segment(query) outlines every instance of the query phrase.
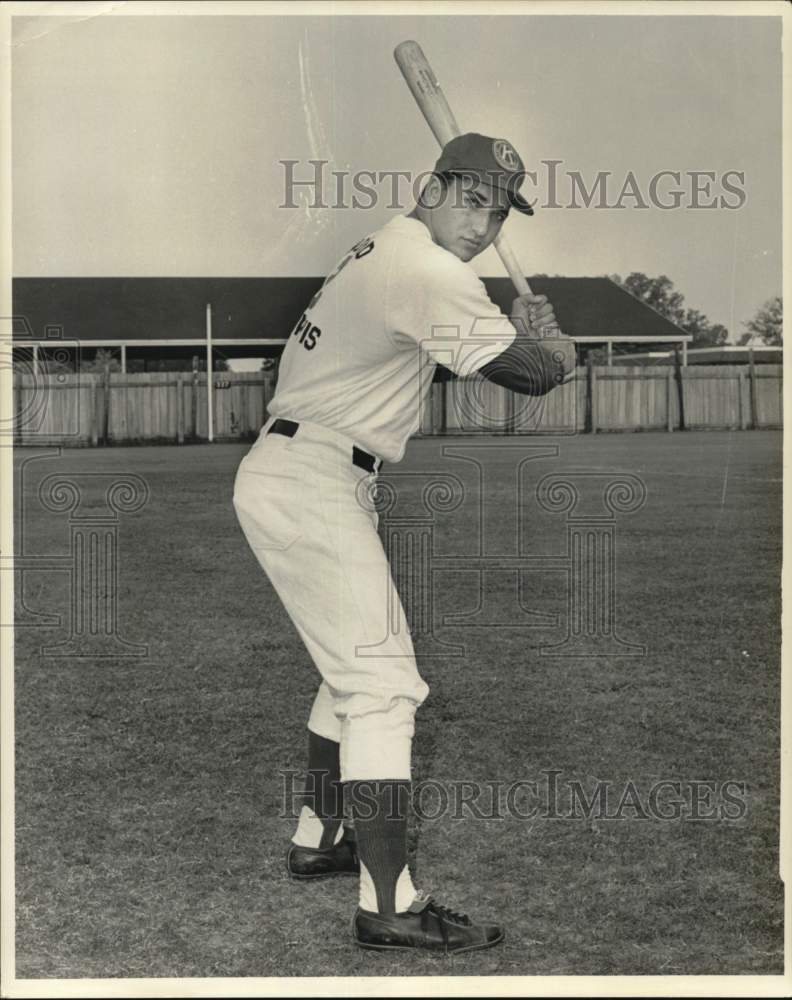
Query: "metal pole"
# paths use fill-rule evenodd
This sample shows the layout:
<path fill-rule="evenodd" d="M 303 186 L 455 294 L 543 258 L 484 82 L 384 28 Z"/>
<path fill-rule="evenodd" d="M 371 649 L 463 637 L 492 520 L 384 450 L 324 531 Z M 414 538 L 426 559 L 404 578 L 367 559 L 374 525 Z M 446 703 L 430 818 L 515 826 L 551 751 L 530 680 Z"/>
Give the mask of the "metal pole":
<path fill-rule="evenodd" d="M 32 350 L 32 372 L 34 376 L 37 376 L 39 372 L 39 367 L 38 363 L 39 359 L 38 351 L 39 349 L 37 344 L 34 344 Z"/>
<path fill-rule="evenodd" d="M 687 367 L 688 362 L 687 347 L 687 341 L 683 341 L 682 348 L 682 363 L 683 367 Z"/>
<path fill-rule="evenodd" d="M 207 419 L 208 441 L 213 443 L 213 380 L 212 357 L 212 308 L 210 303 L 207 303 L 206 310 L 206 337 L 207 341 L 206 354 L 207 380 Z"/>
<path fill-rule="evenodd" d="M 674 431 L 673 412 L 673 387 L 674 371 L 670 364 L 667 370 L 666 407 L 667 407 L 667 430 L 669 433 Z"/>
<path fill-rule="evenodd" d="M 101 436 L 103 445 L 107 445 L 109 440 L 110 416 L 110 374 L 109 363 L 107 360 L 104 365 L 103 374 L 103 422 Z"/>
<path fill-rule="evenodd" d="M 121 344 L 121 369 L 122 373 L 126 373 L 127 369 L 127 353 L 126 344 Z"/>
<path fill-rule="evenodd" d="M 749 347 L 749 381 L 750 403 L 750 425 L 751 429 L 758 429 L 759 425 L 758 414 L 756 377 L 756 372 L 753 347 Z"/>
<path fill-rule="evenodd" d="M 198 434 L 198 403 L 199 367 L 199 357 L 194 354 L 192 361 L 191 411 L 191 434 L 193 439 L 197 440 Z"/>
<path fill-rule="evenodd" d="M 585 431 L 585 433 L 593 433 L 595 424 L 594 409 L 594 398 L 593 400 L 594 388 L 593 353 L 591 350 L 586 350 L 586 370 L 587 374 L 586 381 Z"/>
<path fill-rule="evenodd" d="M 612 341 L 608 340 L 607 343 L 607 366 L 612 367 L 613 351 L 613 346 Z"/>

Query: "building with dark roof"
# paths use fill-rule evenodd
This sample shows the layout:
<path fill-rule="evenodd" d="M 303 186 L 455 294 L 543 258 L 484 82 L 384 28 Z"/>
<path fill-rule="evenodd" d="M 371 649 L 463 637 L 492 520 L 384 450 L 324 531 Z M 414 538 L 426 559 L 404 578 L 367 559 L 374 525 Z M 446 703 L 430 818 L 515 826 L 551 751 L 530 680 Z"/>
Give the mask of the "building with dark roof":
<path fill-rule="evenodd" d="M 291 277 L 241 278 L 17 278 L 13 280 L 14 346 L 48 357 L 55 351 L 72 351 L 76 359 L 92 358 L 99 347 L 119 352 L 123 370 L 144 370 L 167 359 L 170 367 L 189 367 L 193 356 L 207 357 L 210 336 L 212 358 L 277 357 L 293 327 L 323 279 Z M 610 356 L 614 344 L 637 345 L 654 350 L 659 345 L 681 345 L 684 353 L 692 336 L 606 277 L 536 277 L 528 278 L 534 292 L 548 295 L 563 331 L 585 346 L 607 347 Z M 515 292 L 509 278 L 483 278 L 489 296 L 508 315 Z"/>

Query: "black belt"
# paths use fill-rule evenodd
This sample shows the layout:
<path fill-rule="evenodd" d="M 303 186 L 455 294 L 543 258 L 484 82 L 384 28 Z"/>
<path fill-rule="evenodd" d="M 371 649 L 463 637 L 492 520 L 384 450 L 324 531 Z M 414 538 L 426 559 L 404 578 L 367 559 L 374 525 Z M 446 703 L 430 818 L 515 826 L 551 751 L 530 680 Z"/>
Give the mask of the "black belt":
<path fill-rule="evenodd" d="M 353 445 L 352 454 L 352 464 L 370 473 L 378 472 L 381 465 L 381 461 L 366 451 Z M 273 422 L 266 433 L 274 433 L 293 438 L 299 427 L 299 423 L 285 419 L 277 418 Z"/>

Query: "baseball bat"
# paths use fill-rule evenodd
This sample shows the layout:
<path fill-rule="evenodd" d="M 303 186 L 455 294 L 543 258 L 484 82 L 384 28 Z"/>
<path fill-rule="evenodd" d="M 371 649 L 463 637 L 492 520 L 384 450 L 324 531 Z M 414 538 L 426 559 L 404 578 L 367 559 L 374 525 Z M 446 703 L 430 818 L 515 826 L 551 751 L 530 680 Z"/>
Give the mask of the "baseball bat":
<path fill-rule="evenodd" d="M 418 106 L 441 147 L 461 132 L 454 115 L 418 42 L 409 40 L 401 43 L 394 49 L 394 57 Z M 493 243 L 519 295 L 532 293 L 514 252 L 502 232 Z"/>

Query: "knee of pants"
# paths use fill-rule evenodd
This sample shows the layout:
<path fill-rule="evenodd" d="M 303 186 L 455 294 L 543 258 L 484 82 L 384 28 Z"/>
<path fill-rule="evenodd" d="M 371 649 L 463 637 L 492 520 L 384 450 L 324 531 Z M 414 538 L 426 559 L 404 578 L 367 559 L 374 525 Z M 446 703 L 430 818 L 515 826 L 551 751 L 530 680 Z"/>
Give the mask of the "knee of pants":
<path fill-rule="evenodd" d="M 313 703 L 307 727 L 317 735 L 337 742 L 341 741 L 342 725 L 345 720 L 362 720 L 370 717 L 374 721 L 354 723 L 356 729 L 377 728 L 385 718 L 385 729 L 394 729 L 397 725 L 396 720 L 414 717 L 416 710 L 425 699 L 429 689 L 425 682 L 419 678 L 417 683 L 407 691 L 393 691 L 386 693 L 355 693 L 351 694 L 335 691 L 324 680 L 320 685 Z"/>
<path fill-rule="evenodd" d="M 414 676 L 401 678 L 401 683 L 388 688 L 370 689 L 355 685 L 342 689 L 331 688 L 333 699 L 333 711 L 343 721 L 350 719 L 362 719 L 371 716 L 395 718 L 408 713 L 413 717 L 418 707 L 425 701 L 429 691 L 428 685 L 416 672 Z"/>
<path fill-rule="evenodd" d="M 377 780 L 411 780 L 411 749 L 418 703 L 405 698 L 392 698 L 387 708 L 378 711 L 372 710 L 362 715 L 343 716 L 340 760 L 342 781 Z"/>

